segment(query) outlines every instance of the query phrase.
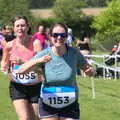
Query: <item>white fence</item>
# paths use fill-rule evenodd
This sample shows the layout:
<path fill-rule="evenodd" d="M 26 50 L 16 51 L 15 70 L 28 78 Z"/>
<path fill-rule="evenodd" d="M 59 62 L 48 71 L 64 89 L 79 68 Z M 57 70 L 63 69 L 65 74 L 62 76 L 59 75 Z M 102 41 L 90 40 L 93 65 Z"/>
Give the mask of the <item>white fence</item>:
<path fill-rule="evenodd" d="M 117 59 L 120 58 L 120 55 L 85 55 L 85 57 L 90 58 L 91 58 L 90 61 L 91 64 L 96 65 L 99 67 L 103 68 L 103 78 L 107 78 L 105 76 L 105 69 L 109 70 L 113 70 L 115 74 L 114 80 L 115 79 L 116 81 L 117 77 L 117 72 L 120 72 L 120 66 L 119 68 Z M 113 62 L 115 63 L 114 66 L 109 66 L 105 64 L 105 60 L 107 57 L 112 58 L 114 58 L 115 61 Z M 96 96 L 95 91 L 95 86 L 94 79 L 91 79 L 92 94 L 92 98 L 95 99 Z M 102 62 L 100 63 L 95 61 L 94 58 L 101 58 L 102 60 Z"/>
<path fill-rule="evenodd" d="M 85 55 L 85 57 L 90 58 L 91 58 L 90 61 L 91 64 L 96 65 L 99 67 L 103 68 L 103 76 L 105 79 L 105 72 L 106 68 L 107 70 L 111 70 L 114 71 L 115 75 L 115 79 L 117 79 L 117 72 L 120 72 L 120 66 L 119 68 L 117 59 L 119 58 L 120 60 L 120 55 L 115 55 L 117 54 L 113 55 Z M 114 66 L 110 66 L 105 64 L 105 59 L 107 58 L 114 58 L 115 60 L 115 61 L 114 64 L 115 62 Z M 100 63 L 94 60 L 94 58 L 98 58 L 102 59 L 102 62 Z"/>

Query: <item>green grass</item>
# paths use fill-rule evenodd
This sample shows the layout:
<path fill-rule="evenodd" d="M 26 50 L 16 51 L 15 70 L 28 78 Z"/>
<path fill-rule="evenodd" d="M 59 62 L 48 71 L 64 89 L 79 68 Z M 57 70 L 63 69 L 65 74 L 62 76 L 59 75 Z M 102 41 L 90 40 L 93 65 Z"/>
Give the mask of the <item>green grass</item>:
<path fill-rule="evenodd" d="M 93 79 L 95 84 L 95 99 L 92 98 L 92 94 L 91 79 L 93 78 L 84 78 L 78 77 L 77 82 L 78 80 L 78 85 L 80 89 L 80 97 L 79 99 L 81 111 L 81 120 L 119 120 L 120 118 L 120 80 L 109 80 L 97 79 Z M 0 89 L 0 96 L 1 94 L 0 101 L 0 119 L 3 120 L 17 120 L 16 114 L 13 106 L 9 97 L 9 92 L 8 88 L 9 86 L 9 82 L 6 76 L 1 73 L 0 74 L 0 84 L 1 82 Z"/>
<path fill-rule="evenodd" d="M 0 87 L 0 119 L 3 120 L 17 120 L 16 114 L 12 105 L 9 95 L 9 88 L 8 90 L 9 86 L 9 83 L 6 75 L 5 75 L 1 73 L 0 74 L 0 84 L 1 82 Z"/>
<path fill-rule="evenodd" d="M 79 77 L 78 85 L 80 89 L 80 101 L 79 101 L 81 105 L 81 120 L 114 120 L 119 120 L 120 116 L 120 110 L 119 112 L 120 104 L 120 82 L 118 79 L 117 81 L 113 80 L 105 80 L 101 79 L 97 80 L 97 79 L 94 80 L 95 86 L 95 99 L 93 99 L 92 94 L 91 79 L 89 78 L 83 78 L 81 81 Z"/>

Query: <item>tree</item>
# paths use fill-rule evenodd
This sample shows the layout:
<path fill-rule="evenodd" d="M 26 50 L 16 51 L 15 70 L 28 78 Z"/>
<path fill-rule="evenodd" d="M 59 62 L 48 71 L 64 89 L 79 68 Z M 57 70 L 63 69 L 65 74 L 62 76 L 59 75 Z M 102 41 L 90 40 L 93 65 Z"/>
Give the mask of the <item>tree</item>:
<path fill-rule="evenodd" d="M 61 19 L 60 20 L 65 22 L 66 23 L 72 23 L 73 21 L 76 22 L 80 20 L 82 20 L 80 19 L 84 16 L 83 15 L 81 11 L 81 7 L 82 8 L 84 4 L 83 3 L 81 0 L 56 0 L 55 4 L 53 10 L 54 8 L 54 12 L 57 18 Z"/>
<path fill-rule="evenodd" d="M 91 22 L 92 18 L 93 17 L 90 17 L 86 16 L 82 13 L 81 8 L 83 8 L 85 4 L 84 4 L 83 0 L 56 0 L 53 10 L 55 14 L 57 19 L 62 22 L 66 24 L 73 29 L 74 29 L 73 31 L 75 36 L 80 37 L 80 36 L 83 32 L 83 31 L 90 35 L 92 30 L 90 27 Z"/>
<path fill-rule="evenodd" d="M 100 39 L 99 40 L 111 42 L 115 42 L 113 43 L 120 41 L 120 19 L 119 21 L 120 15 L 120 1 L 118 0 L 113 0 L 113 1 L 109 3 L 107 8 L 105 10 L 101 15 L 96 17 L 94 20 L 93 24 L 92 25 L 93 28 L 95 28 L 97 33 L 96 32 L 96 37 Z"/>
<path fill-rule="evenodd" d="M 31 15 L 29 11 L 29 5 L 28 0 L 0 0 L 0 24 L 9 24 L 11 17 L 15 16 L 16 15 L 24 15 L 28 17 L 29 18 L 31 18 Z"/>
<path fill-rule="evenodd" d="M 50 8 L 55 4 L 53 3 L 57 0 L 29 0 L 30 4 L 30 8 L 31 8 L 35 9 L 33 8 L 37 9 L 35 8 L 41 8 L 39 9 L 44 8 Z M 82 0 L 86 3 L 86 7 L 102 7 L 106 6 L 106 3 L 112 0 Z"/>
<path fill-rule="evenodd" d="M 41 8 L 39 9 L 44 8 L 49 8 L 53 6 L 55 0 L 29 0 L 30 4 L 30 8 L 31 8 L 35 9 L 33 8 L 37 9 L 35 8 Z"/>
<path fill-rule="evenodd" d="M 104 7 L 108 4 L 107 3 L 111 1 L 112 0 L 84 0 L 84 1 L 87 5 L 87 7 Z"/>

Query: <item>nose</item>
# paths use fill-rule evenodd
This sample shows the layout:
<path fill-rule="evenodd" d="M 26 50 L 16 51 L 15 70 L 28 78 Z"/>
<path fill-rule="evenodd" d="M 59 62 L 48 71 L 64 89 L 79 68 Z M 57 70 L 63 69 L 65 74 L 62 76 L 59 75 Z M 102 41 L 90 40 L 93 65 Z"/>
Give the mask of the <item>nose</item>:
<path fill-rule="evenodd" d="M 62 38 L 59 34 L 59 36 L 57 36 L 57 39 L 61 39 Z"/>
<path fill-rule="evenodd" d="M 19 24 L 19 28 L 22 28 L 21 24 L 20 26 Z"/>

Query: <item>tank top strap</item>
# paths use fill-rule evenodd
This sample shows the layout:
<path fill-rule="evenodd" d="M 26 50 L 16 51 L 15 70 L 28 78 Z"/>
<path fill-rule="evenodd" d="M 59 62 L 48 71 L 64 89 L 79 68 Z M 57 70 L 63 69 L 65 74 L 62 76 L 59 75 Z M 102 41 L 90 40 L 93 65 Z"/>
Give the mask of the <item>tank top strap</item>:
<path fill-rule="evenodd" d="M 14 39 L 13 41 L 11 53 L 15 53 L 13 52 L 16 51 L 16 40 Z"/>

